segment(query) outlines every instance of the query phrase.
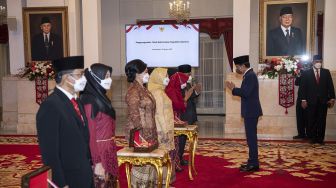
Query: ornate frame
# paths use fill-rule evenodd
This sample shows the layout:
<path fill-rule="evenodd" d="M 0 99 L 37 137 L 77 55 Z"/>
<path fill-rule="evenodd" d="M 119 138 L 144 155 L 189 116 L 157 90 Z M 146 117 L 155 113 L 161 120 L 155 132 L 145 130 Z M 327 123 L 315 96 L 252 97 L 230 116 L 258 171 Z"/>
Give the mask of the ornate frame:
<path fill-rule="evenodd" d="M 315 0 L 260 0 L 259 5 L 260 9 L 259 12 L 259 63 L 263 63 L 266 59 L 269 59 L 275 57 L 280 57 L 278 56 L 268 56 L 266 55 L 267 25 L 267 6 L 274 5 L 278 5 L 282 4 L 287 5 L 301 3 L 301 4 L 306 3 L 307 5 L 307 10 L 306 25 L 307 27 L 305 35 L 306 35 L 306 56 L 307 54 L 310 58 L 311 57 L 313 52 L 314 52 L 315 46 L 314 47 L 315 39 Z M 299 56 L 294 56 L 297 57 L 301 57 Z"/>
<path fill-rule="evenodd" d="M 61 14 L 61 29 L 57 29 L 61 31 L 60 35 L 62 35 L 63 49 L 63 56 L 68 56 L 69 52 L 69 47 L 68 26 L 68 11 L 67 7 L 63 6 L 65 7 L 33 7 L 23 8 L 23 23 L 24 37 L 25 61 L 26 63 L 31 61 L 32 60 L 31 53 L 31 37 L 32 39 L 31 27 L 32 25 L 36 26 L 38 24 L 36 23 L 30 23 L 30 16 L 33 15 L 47 16 L 53 14 L 53 15 L 57 14 Z M 53 23 L 51 24 L 55 25 L 55 19 L 54 19 L 50 21 Z M 36 20 L 36 22 L 40 23 L 40 20 Z M 52 31 L 54 30 L 53 28 Z"/>

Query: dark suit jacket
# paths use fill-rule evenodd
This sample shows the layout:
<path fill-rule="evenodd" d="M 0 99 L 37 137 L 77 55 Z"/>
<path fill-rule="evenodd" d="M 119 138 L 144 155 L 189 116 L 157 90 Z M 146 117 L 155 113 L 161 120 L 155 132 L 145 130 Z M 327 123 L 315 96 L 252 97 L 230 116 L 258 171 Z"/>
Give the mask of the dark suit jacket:
<path fill-rule="evenodd" d="M 295 80 L 295 85 L 298 86 L 298 93 L 297 96 L 298 94 L 297 99 L 299 101 L 303 100 L 302 99 L 302 94 L 301 83 L 301 79 L 302 81 L 301 77 L 296 77 Z"/>
<path fill-rule="evenodd" d="M 321 68 L 320 73 L 320 80 L 319 84 L 317 84 L 315 75 L 314 71 L 315 71 L 314 67 L 309 70 L 305 71 L 302 75 L 301 87 L 302 91 L 302 100 L 307 100 L 308 104 L 315 104 L 319 101 L 317 100 L 319 99 L 321 103 L 325 104 L 331 99 L 335 99 L 335 92 L 332 78 L 329 70 L 327 69 Z"/>
<path fill-rule="evenodd" d="M 53 60 L 58 59 L 64 56 L 63 53 L 63 43 L 60 37 L 54 33 L 50 33 L 49 40 L 49 45 L 48 52 L 47 54 L 47 49 L 45 46 L 43 33 L 42 33 L 35 35 L 32 40 L 31 49 L 32 60 L 34 61 L 38 61 Z"/>
<path fill-rule="evenodd" d="M 283 32 L 280 26 L 270 31 L 269 32 L 267 36 L 267 48 L 266 46 L 267 51 L 266 55 L 269 56 L 278 56 L 301 55 L 305 53 L 305 45 L 303 39 L 301 30 L 299 28 L 291 27 L 290 36 L 290 42 L 288 43 L 284 33 Z"/>
<path fill-rule="evenodd" d="M 253 69 L 249 69 L 244 76 L 241 86 L 241 88 L 234 88 L 231 93 L 235 96 L 240 96 L 241 98 L 241 114 L 243 118 L 257 118 L 262 115 L 262 110 L 259 98 L 259 86 L 258 79 L 256 75 L 253 71 Z"/>
<path fill-rule="evenodd" d="M 195 101 L 196 99 L 199 95 L 196 95 L 195 91 L 194 91 L 188 100 L 187 103 L 186 111 L 185 112 L 181 114 L 181 120 L 186 121 L 187 121 L 189 125 L 190 125 L 194 124 L 197 120 L 196 103 Z M 188 82 L 187 86 L 182 92 L 183 97 L 185 96 L 185 92 L 191 88 L 191 86 Z"/>
<path fill-rule="evenodd" d="M 90 160 L 89 143 L 89 134 L 87 126 L 87 120 L 84 113 L 82 112 L 85 124 L 77 114 L 71 102 L 63 92 L 56 88 L 54 91 L 41 105 L 36 116 L 37 126 L 37 131 L 42 158 L 44 164 L 52 168 L 52 177 L 54 182 L 60 187 L 67 185 L 71 188 L 89 188 L 92 184 L 92 173 Z M 82 105 L 79 109 L 83 110 Z"/>

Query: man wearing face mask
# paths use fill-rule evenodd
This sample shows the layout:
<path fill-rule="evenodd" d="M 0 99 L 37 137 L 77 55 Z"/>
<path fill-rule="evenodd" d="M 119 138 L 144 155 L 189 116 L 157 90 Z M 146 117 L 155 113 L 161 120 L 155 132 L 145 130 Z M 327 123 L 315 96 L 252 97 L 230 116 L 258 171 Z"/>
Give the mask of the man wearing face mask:
<path fill-rule="evenodd" d="M 89 136 L 87 120 L 82 106 L 77 98 L 77 93 L 83 90 L 86 84 L 86 80 L 83 74 L 84 60 L 83 56 L 64 57 L 53 62 L 53 67 L 56 73 L 55 80 L 57 85 L 53 92 L 41 105 L 36 116 L 37 128 L 37 132 L 42 158 L 44 164 L 51 167 L 52 171 L 52 179 L 58 187 L 77 188 L 91 188 L 93 185 L 90 153 L 89 146 Z"/>
<path fill-rule="evenodd" d="M 302 108 L 307 109 L 308 119 L 308 127 L 310 135 L 307 136 L 311 139 L 312 144 L 318 143 L 320 144 L 324 144 L 324 140 L 326 124 L 327 109 L 333 107 L 335 103 L 335 92 L 333 83 L 331 75 L 329 70 L 322 68 L 322 57 L 319 55 L 315 55 L 313 58 L 313 68 L 304 72 L 302 76 L 301 86 L 302 92 Z"/>
<path fill-rule="evenodd" d="M 185 88 L 182 89 L 182 94 L 184 98 L 184 100 L 187 104 L 185 112 L 181 114 L 180 119 L 184 121 L 187 121 L 189 125 L 194 125 L 197 120 L 196 103 L 196 99 L 199 95 L 201 91 L 201 85 L 199 84 L 193 84 L 192 81 L 191 70 L 191 66 L 187 64 L 182 65 L 178 66 L 178 72 L 180 72 L 185 74 L 189 77 Z M 179 138 L 179 156 L 181 165 L 188 165 L 188 161 L 183 159 L 183 156 L 185 148 L 187 137 L 186 135 L 180 135 Z"/>
<path fill-rule="evenodd" d="M 243 74 L 243 80 L 240 88 L 237 88 L 233 82 L 226 81 L 226 87 L 232 91 L 232 95 L 241 97 L 241 114 L 244 119 L 244 123 L 247 142 L 249 150 L 249 158 L 246 164 L 241 165 L 240 170 L 242 172 L 253 172 L 259 170 L 258 149 L 257 140 L 257 130 L 258 118 L 262 115 L 262 111 L 260 102 L 259 97 L 259 85 L 257 77 L 253 70 L 250 66 L 248 54 L 243 56 L 240 56 L 233 59 L 236 67 L 236 72 L 239 74 Z"/>

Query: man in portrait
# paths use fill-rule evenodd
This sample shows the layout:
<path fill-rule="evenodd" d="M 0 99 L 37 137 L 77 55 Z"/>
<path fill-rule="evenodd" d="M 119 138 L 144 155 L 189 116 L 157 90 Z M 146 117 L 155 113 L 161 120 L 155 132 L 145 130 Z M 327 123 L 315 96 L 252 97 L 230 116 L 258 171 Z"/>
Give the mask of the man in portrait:
<path fill-rule="evenodd" d="M 287 6 L 288 7 L 283 7 L 280 11 L 280 15 L 279 20 L 281 25 L 273 29 L 268 32 L 267 39 L 266 56 L 288 56 L 303 55 L 305 51 L 305 47 L 304 45 L 302 33 L 300 28 L 292 27 L 293 21 L 293 12 L 292 8 Z"/>
<path fill-rule="evenodd" d="M 63 57 L 63 43 L 60 37 L 56 34 L 51 32 L 52 28 L 52 26 L 49 17 L 42 17 L 40 26 L 41 32 L 42 33 L 37 34 L 32 38 L 31 47 L 31 51 L 32 61 L 42 61 L 59 59 L 59 58 Z"/>

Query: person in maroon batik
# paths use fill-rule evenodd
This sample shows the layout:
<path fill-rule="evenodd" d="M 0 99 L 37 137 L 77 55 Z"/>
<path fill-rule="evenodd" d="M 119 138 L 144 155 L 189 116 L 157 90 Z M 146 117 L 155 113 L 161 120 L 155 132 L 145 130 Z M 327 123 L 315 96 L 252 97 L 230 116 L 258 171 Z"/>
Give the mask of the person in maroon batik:
<path fill-rule="evenodd" d="M 112 71 L 112 67 L 99 63 L 91 65 L 88 69 L 85 70 L 85 76 L 87 80 L 87 84 L 84 91 L 81 93 L 80 98 L 84 106 L 86 115 L 88 120 L 88 124 L 90 135 L 90 149 L 92 158 L 94 177 L 94 183 L 96 188 L 106 188 L 117 187 L 118 168 L 117 155 L 116 156 L 117 149 L 115 139 L 115 111 L 111 104 L 111 102 L 106 95 L 106 91 L 110 89 L 112 82 L 111 75 Z"/>
<path fill-rule="evenodd" d="M 177 72 L 170 76 L 170 80 L 169 83 L 165 89 L 167 96 L 171 99 L 174 113 L 174 123 L 177 124 L 181 122 L 180 117 L 180 116 L 186 109 L 186 103 L 183 97 L 182 93 L 182 89 L 183 89 L 187 86 L 187 82 L 189 78 L 190 77 L 185 74 L 180 72 Z M 177 172 L 181 172 L 183 170 L 180 165 L 180 159 L 178 155 L 178 152 L 176 152 L 175 161 L 175 169 Z M 175 147 L 176 151 L 179 151 L 179 144 L 178 137 L 174 138 L 175 143 Z"/>

